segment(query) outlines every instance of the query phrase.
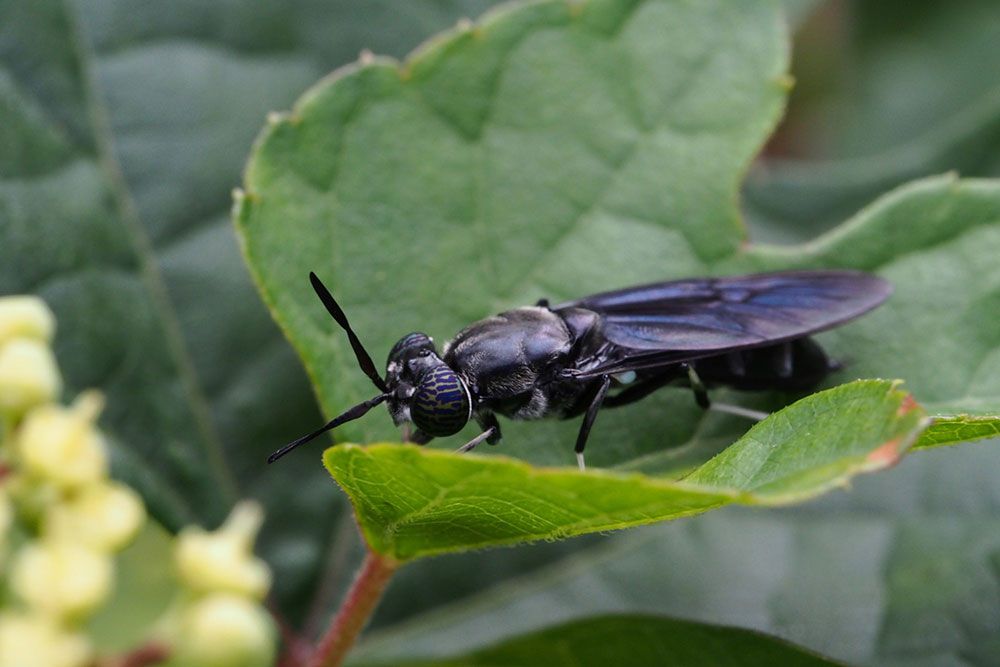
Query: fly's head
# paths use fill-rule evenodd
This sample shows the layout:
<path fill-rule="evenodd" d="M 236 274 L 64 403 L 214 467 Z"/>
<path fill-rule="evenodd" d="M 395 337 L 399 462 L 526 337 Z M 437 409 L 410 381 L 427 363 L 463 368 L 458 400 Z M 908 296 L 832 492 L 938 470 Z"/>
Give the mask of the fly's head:
<path fill-rule="evenodd" d="M 388 357 L 386 380 L 390 393 L 387 402 L 390 413 L 397 426 L 409 421 L 426 434 L 435 437 L 450 436 L 460 431 L 471 417 L 472 406 L 470 393 L 462 378 L 440 358 L 431 339 L 423 333 L 412 333 L 405 336 L 394 345 Z"/>
<path fill-rule="evenodd" d="M 360 418 L 372 408 L 386 402 L 396 425 L 411 421 L 424 433 L 434 437 L 451 435 L 458 432 L 471 417 L 471 396 L 465 383 L 438 355 L 430 338 L 424 334 L 412 333 L 401 339 L 390 352 L 386 379 L 380 376 L 371 357 L 350 324 L 343 310 L 319 278 L 310 272 L 310 280 L 314 290 L 330 315 L 346 334 L 360 368 L 381 393 L 348 409 L 318 429 L 289 443 L 269 456 L 267 462 L 272 463 L 300 446 L 341 425 Z"/>

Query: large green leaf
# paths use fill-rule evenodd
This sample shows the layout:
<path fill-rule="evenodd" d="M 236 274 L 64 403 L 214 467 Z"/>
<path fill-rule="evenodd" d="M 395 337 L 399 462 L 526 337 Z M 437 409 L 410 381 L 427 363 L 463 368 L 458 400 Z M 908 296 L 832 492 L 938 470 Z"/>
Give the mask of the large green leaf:
<path fill-rule="evenodd" d="M 779 505 L 800 502 L 847 483 L 854 475 L 895 465 L 927 425 L 926 415 L 907 394 L 886 381 L 860 381 L 808 396 L 757 424 L 740 440 L 678 481 L 599 471 L 583 472 L 569 468 L 540 469 L 514 460 L 432 452 L 405 445 L 334 446 L 324 457 L 329 471 L 353 501 L 361 528 L 373 550 L 401 560 L 447 552 L 544 539 L 550 540 L 680 518 L 728 505 Z"/>
<path fill-rule="evenodd" d="M 778 664 L 789 667 L 830 667 L 836 663 L 770 637 L 740 629 L 719 627 L 650 616 L 618 615 L 584 620 L 531 633 L 459 658 L 438 659 L 431 662 L 415 661 L 384 663 L 402 667 L 508 667 L 546 664 L 555 667 L 585 667 L 618 664 L 644 665 L 667 664 L 683 667 L 763 667 Z"/>

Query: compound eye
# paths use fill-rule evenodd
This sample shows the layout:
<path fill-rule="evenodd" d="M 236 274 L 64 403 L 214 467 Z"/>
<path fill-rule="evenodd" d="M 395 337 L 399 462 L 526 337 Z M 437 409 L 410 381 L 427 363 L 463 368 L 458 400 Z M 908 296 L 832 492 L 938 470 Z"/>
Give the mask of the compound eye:
<path fill-rule="evenodd" d="M 411 406 L 411 420 L 424 433 L 437 437 L 450 436 L 460 431 L 468 421 L 471 415 L 471 406 L 467 389 L 462 381 L 455 372 L 445 365 L 441 365 L 427 372 L 421 380 L 413 396 Z"/>

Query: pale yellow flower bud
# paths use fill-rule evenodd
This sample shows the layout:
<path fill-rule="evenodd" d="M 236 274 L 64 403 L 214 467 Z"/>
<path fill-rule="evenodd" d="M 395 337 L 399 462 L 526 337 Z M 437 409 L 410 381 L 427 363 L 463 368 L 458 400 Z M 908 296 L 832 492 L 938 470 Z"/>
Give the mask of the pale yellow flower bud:
<path fill-rule="evenodd" d="M 113 563 L 111 557 L 84 546 L 65 542 L 40 541 L 26 545 L 19 550 L 12 565 L 11 587 L 31 609 L 59 618 L 78 619 L 93 611 L 106 600 L 111 591 L 113 579 Z"/>
<path fill-rule="evenodd" d="M 129 487 L 115 482 L 100 482 L 84 487 L 73 499 L 54 505 L 50 510 L 45 520 L 45 536 L 53 540 L 80 543 L 98 551 L 111 552 L 120 550 L 135 536 L 145 519 L 145 508 L 139 495 Z"/>
<path fill-rule="evenodd" d="M 102 406 L 102 400 L 98 394 L 89 392 L 81 395 L 70 409 L 54 406 L 45 406 L 29 413 L 21 427 L 18 439 L 18 449 L 25 472 L 62 488 L 72 490 L 107 478 L 108 464 L 104 441 L 94 424 Z"/>
<path fill-rule="evenodd" d="M 16 338 L 29 338 L 44 342 L 51 341 L 55 327 L 55 320 L 50 308 L 40 299 L 33 296 L 7 296 L 0 298 L 0 346 Z"/>
<path fill-rule="evenodd" d="M 254 540 L 263 520 L 262 509 L 255 503 L 244 501 L 236 506 L 226 523 L 216 532 L 208 532 L 196 527 L 184 529 L 178 536 L 175 554 L 178 571 L 182 582 L 197 593 L 229 592 L 262 600 L 270 586 L 270 572 L 265 563 L 252 555 L 252 548 Z"/>
<path fill-rule="evenodd" d="M 23 615 L 3 612 L 0 616 L 0 667 L 84 667 L 92 664 L 93 658 L 91 645 L 84 636 L 64 630 L 51 618 L 39 615 Z"/>
<path fill-rule="evenodd" d="M 0 346 L 0 410 L 20 414 L 37 405 L 53 401 L 61 390 L 61 378 L 51 349 L 42 341 L 19 337 Z"/>
<path fill-rule="evenodd" d="M 178 663 L 190 667 L 267 667 L 273 664 L 275 648 L 274 628 L 268 615 L 260 606 L 240 596 L 228 594 L 213 594 L 197 601 L 184 611 L 179 634 L 174 646 Z"/>

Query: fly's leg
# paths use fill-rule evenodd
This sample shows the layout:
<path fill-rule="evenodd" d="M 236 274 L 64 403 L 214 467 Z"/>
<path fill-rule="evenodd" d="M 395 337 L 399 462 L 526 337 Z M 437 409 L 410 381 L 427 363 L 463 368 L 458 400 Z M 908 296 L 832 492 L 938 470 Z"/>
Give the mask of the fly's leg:
<path fill-rule="evenodd" d="M 606 375 L 602 377 L 601 383 L 585 414 L 578 436 L 575 447 L 576 457 L 580 471 L 585 470 L 584 449 L 591 429 L 596 418 L 596 416 L 603 403 L 611 383 L 611 377 Z"/>
<path fill-rule="evenodd" d="M 726 403 L 713 402 L 709 408 L 715 411 L 730 414 L 746 418 L 755 421 L 761 421 L 769 416 L 769 413 Z"/>
<path fill-rule="evenodd" d="M 697 403 L 701 408 L 743 417 L 759 422 L 769 416 L 767 413 L 739 406 L 711 401 L 708 395 L 706 387 L 691 364 L 687 364 L 686 368 L 690 385 Z"/>
<path fill-rule="evenodd" d="M 777 368 L 777 373 L 780 378 L 787 378 L 791 377 L 793 370 L 793 349 L 791 343 L 787 342 L 781 345 Z"/>
<path fill-rule="evenodd" d="M 501 438 L 500 426 L 493 413 L 484 413 L 475 418 L 484 431 L 455 451 L 462 453 L 469 452 L 484 441 L 491 445 L 498 444 Z"/>
<path fill-rule="evenodd" d="M 492 412 L 487 412 L 476 415 L 476 421 L 484 431 L 491 431 L 491 433 L 486 439 L 487 444 L 491 445 L 495 445 L 499 443 L 502 437 L 500 426 L 495 416 Z"/>
<path fill-rule="evenodd" d="M 708 395 L 707 388 L 695 370 L 693 364 L 684 364 L 688 378 L 690 387 L 694 393 L 695 400 L 699 407 L 706 410 L 711 409 L 712 405 L 711 401 Z"/>
<path fill-rule="evenodd" d="M 482 442 L 489 439 L 494 433 L 496 429 L 490 427 L 457 449 L 456 452 L 463 453 L 470 451 Z"/>

